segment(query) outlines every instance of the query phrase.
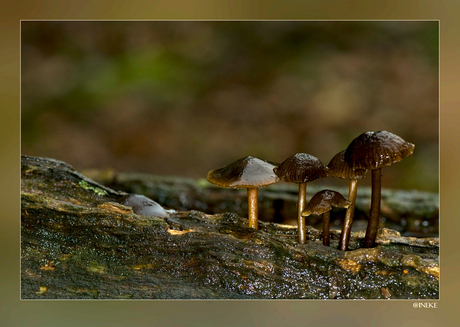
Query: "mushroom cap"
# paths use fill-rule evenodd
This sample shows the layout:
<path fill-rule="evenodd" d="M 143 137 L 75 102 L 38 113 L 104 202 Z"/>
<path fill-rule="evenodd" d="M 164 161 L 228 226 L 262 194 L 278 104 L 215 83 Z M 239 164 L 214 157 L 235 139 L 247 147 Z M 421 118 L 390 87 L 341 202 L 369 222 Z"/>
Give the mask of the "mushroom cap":
<path fill-rule="evenodd" d="M 161 205 L 149 198 L 143 195 L 137 194 L 130 194 L 123 197 L 120 203 L 126 206 L 130 206 L 135 214 L 147 216 L 154 216 L 162 218 L 168 217 L 170 213 L 174 212 L 174 210 L 168 210 L 164 209 Z"/>
<path fill-rule="evenodd" d="M 335 155 L 331 160 L 327 166 L 330 177 L 354 180 L 362 179 L 364 177 L 367 170 L 365 169 L 353 169 L 351 165 L 347 164 L 344 159 L 345 149 Z"/>
<path fill-rule="evenodd" d="M 266 186 L 279 181 L 279 178 L 274 174 L 273 170 L 276 166 L 276 164 L 254 157 L 248 156 L 247 157 L 240 159 L 233 163 L 221 168 L 209 171 L 207 175 L 207 180 L 211 183 L 220 187 L 227 188 L 254 188 Z"/>
<path fill-rule="evenodd" d="M 344 156 L 345 161 L 355 169 L 376 169 L 391 165 L 404 159 L 412 154 L 415 146 L 414 144 L 407 142 L 400 137 L 392 133 L 385 131 L 378 131 L 374 132 L 370 131 L 362 134 L 355 138 L 350 144 L 346 150 Z"/>
<path fill-rule="evenodd" d="M 335 191 L 325 189 L 319 192 L 314 195 L 306 207 L 305 211 L 302 212 L 302 216 L 308 216 L 312 214 L 316 215 L 320 215 L 332 209 L 332 206 L 343 208 L 348 208 L 351 203 L 347 200 L 339 193 Z"/>
<path fill-rule="evenodd" d="M 326 177 L 328 174 L 327 168 L 323 165 L 319 159 L 311 155 L 304 153 L 297 153 L 287 158 L 283 163 L 274 169 L 275 174 L 282 180 L 286 182 L 297 183 L 305 183 L 322 177 Z"/>

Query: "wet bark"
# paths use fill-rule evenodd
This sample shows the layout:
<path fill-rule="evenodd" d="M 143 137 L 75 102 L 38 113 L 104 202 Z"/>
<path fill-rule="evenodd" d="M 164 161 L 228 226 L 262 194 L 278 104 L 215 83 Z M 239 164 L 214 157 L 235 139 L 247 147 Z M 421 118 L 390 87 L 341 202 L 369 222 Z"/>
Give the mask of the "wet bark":
<path fill-rule="evenodd" d="M 380 229 L 376 239 L 377 246 L 369 249 L 361 248 L 365 231 L 353 232 L 350 238 L 349 252 L 337 250 L 340 236 L 340 231 L 331 231 L 331 247 L 322 246 L 320 231 L 307 225 L 306 244 L 298 244 L 296 227 L 260 221 L 258 230 L 248 227 L 248 220 L 234 213 L 207 214 L 208 210 L 175 211 L 164 218 L 136 215 L 131 208 L 118 203 L 127 194 L 99 184 L 75 171 L 71 166 L 56 160 L 22 156 L 21 178 L 21 299 L 88 299 L 92 298 L 181 299 L 303 299 L 363 298 L 368 299 L 436 299 L 439 295 L 438 239 L 402 237 L 397 231 Z M 195 187 L 205 193 L 207 188 L 198 181 Z M 209 197 L 204 196 L 199 205 L 205 205 Z M 184 192 L 185 188 L 178 186 L 176 192 Z M 208 196 L 216 196 L 219 192 L 213 190 Z M 165 193 L 156 196 L 167 198 Z M 170 192 L 175 188 L 171 183 Z M 296 202 L 296 190 L 293 195 Z"/>

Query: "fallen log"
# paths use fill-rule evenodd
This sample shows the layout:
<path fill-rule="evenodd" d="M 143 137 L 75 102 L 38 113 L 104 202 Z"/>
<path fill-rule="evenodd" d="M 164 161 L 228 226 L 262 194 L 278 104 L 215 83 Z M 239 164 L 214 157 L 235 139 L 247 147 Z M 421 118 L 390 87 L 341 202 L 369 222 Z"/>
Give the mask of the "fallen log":
<path fill-rule="evenodd" d="M 233 213 L 207 214 L 201 211 L 171 211 L 165 218 L 136 215 L 130 207 L 118 203 L 128 194 L 99 184 L 79 173 L 66 163 L 52 159 L 21 156 L 21 299 L 278 299 L 437 299 L 439 295 L 439 238 L 403 237 L 396 231 L 383 228 L 379 230 L 376 247 L 369 249 L 360 248 L 365 231 L 353 232 L 350 241 L 350 251 L 342 252 L 337 249 L 340 231 L 331 231 L 331 247 L 322 246 L 320 230 L 307 227 L 307 244 L 297 244 L 297 227 L 260 221 L 258 231 L 248 227 L 247 219 Z"/>
<path fill-rule="evenodd" d="M 197 179 L 172 176 L 163 176 L 147 174 L 118 172 L 109 170 L 93 170 L 85 171 L 84 175 L 110 188 L 130 193 L 138 193 L 143 194 L 163 205 L 181 211 L 195 210 L 210 213 L 220 213 L 231 212 L 241 216 L 246 216 L 248 211 L 247 204 L 247 192 L 243 190 L 226 189 L 217 187 L 208 182 L 203 178 Z M 437 193 L 424 192 L 416 190 L 404 190 L 382 189 L 381 212 L 380 226 L 396 230 L 405 236 L 430 237 L 437 237 L 439 233 L 439 197 Z M 293 225 L 297 225 L 297 215 L 298 185 L 280 182 L 258 190 L 259 198 L 259 221 L 272 222 Z M 371 191 L 369 187 L 360 186 L 358 192 L 353 227 L 354 231 L 366 229 L 371 199 Z M 343 221 L 343 211 L 334 208 L 331 213 L 331 229 L 340 229 Z M 307 189 L 307 199 L 325 188 L 330 188 L 317 183 L 310 183 Z M 322 219 L 318 216 L 310 216 L 307 224 L 318 229 L 322 229 Z M 344 183 L 344 187 L 337 187 L 331 188 L 347 197 L 348 193 L 348 184 Z"/>

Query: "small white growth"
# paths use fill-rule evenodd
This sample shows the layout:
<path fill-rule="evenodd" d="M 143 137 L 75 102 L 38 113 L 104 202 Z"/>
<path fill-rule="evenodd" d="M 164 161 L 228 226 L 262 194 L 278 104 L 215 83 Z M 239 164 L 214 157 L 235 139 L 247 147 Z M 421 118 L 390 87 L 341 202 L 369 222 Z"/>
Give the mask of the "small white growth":
<path fill-rule="evenodd" d="M 120 203 L 124 205 L 132 207 L 134 213 L 139 215 L 148 216 L 153 216 L 163 218 L 167 217 L 171 214 L 175 212 L 175 210 L 168 210 L 164 209 L 161 205 L 149 198 L 145 196 L 137 194 L 131 194 Z"/>

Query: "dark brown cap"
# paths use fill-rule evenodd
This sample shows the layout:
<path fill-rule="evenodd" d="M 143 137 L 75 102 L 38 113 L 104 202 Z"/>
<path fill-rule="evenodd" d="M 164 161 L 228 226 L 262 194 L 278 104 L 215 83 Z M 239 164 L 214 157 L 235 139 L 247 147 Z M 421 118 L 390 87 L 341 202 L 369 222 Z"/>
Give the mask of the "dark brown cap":
<path fill-rule="evenodd" d="M 312 214 L 316 215 L 320 215 L 332 209 L 332 206 L 343 208 L 347 208 L 352 203 L 347 200 L 339 193 L 335 191 L 329 190 L 322 190 L 314 195 L 306 207 L 305 211 L 302 212 L 302 216 L 308 216 Z"/>
<path fill-rule="evenodd" d="M 269 185 L 279 181 L 279 178 L 274 174 L 273 170 L 276 166 L 276 164 L 260 159 L 254 157 L 248 156 L 228 165 L 228 166 L 210 171 L 207 175 L 207 180 L 211 183 L 220 187 L 229 188 L 255 188 Z"/>
<path fill-rule="evenodd" d="M 404 159 L 412 154 L 415 146 L 414 144 L 407 142 L 400 137 L 392 133 L 385 131 L 380 131 L 374 132 L 370 131 L 362 134 L 353 140 L 345 151 L 344 157 L 345 161 L 355 169 L 376 169 L 391 165 Z"/>
<path fill-rule="evenodd" d="M 365 175 L 367 169 L 353 169 L 351 165 L 347 164 L 344 159 L 345 149 L 335 155 L 331 160 L 327 166 L 329 174 L 329 176 L 336 178 L 340 178 L 354 180 L 362 179 Z"/>
<path fill-rule="evenodd" d="M 274 170 L 275 174 L 282 180 L 286 182 L 297 183 L 305 183 L 322 177 L 326 177 L 328 174 L 327 168 L 323 165 L 319 159 L 311 155 L 304 153 L 298 153 L 293 155 L 288 158 L 276 168 Z"/>

